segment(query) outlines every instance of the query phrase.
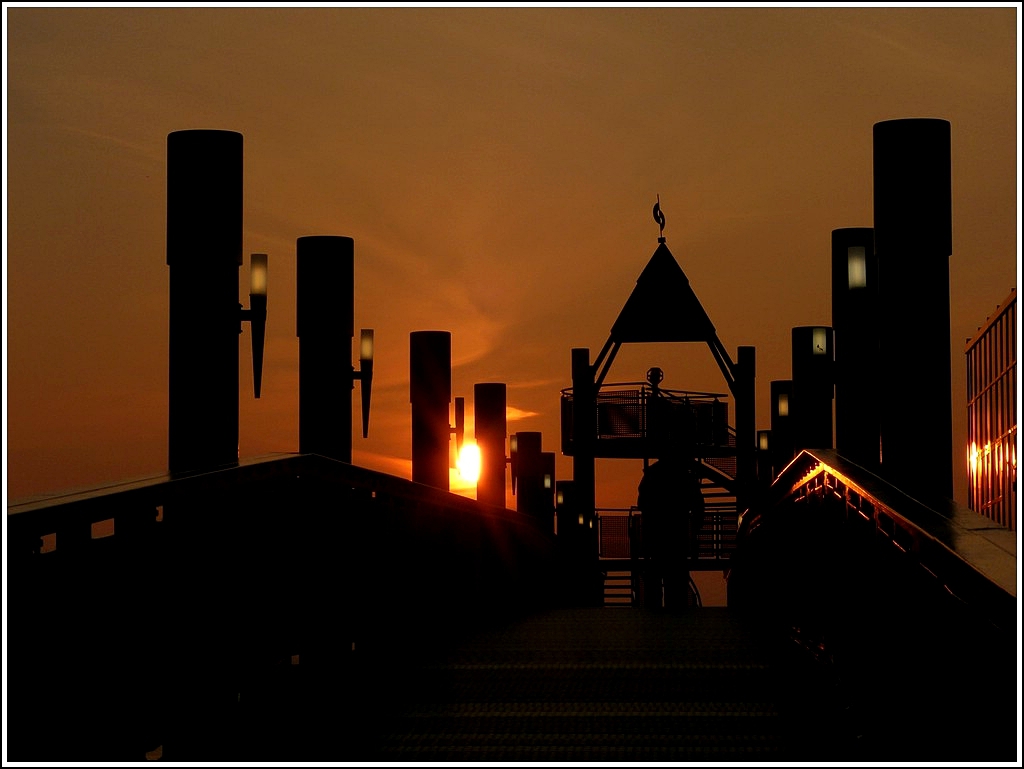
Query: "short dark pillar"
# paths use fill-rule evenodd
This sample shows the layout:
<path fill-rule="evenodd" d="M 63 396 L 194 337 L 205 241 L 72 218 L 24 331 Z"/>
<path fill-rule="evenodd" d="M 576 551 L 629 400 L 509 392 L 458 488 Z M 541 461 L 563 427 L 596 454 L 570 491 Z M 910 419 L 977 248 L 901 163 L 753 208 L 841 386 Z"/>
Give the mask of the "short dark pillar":
<path fill-rule="evenodd" d="M 595 447 L 597 427 L 596 390 L 594 383 L 594 376 L 589 357 L 589 348 L 572 348 L 571 354 L 572 390 L 573 395 L 572 406 L 573 466 L 574 495 L 579 514 L 584 515 L 584 525 L 590 527 L 596 508 L 595 495 L 596 471 L 595 464 Z"/>
<path fill-rule="evenodd" d="M 835 341 L 835 448 L 840 455 L 865 468 L 877 472 L 879 456 L 879 409 L 877 383 L 881 380 L 879 368 L 878 305 L 878 267 L 874 247 L 874 230 L 870 228 L 844 228 L 832 230 L 832 324 Z"/>
<path fill-rule="evenodd" d="M 948 121 L 935 119 L 908 119 L 879 122 L 874 125 L 874 236 L 878 262 L 880 319 L 879 342 L 881 389 L 880 402 L 881 474 L 902 489 L 951 499 L 953 492 L 949 258 L 952 252 L 951 209 L 951 129 Z"/>
<path fill-rule="evenodd" d="M 543 511 L 544 489 L 544 470 L 542 452 L 542 436 L 540 432 L 522 431 L 516 433 L 517 473 L 517 511 L 538 517 Z"/>
<path fill-rule="evenodd" d="M 299 452 L 317 454 L 348 463 L 352 461 L 352 399 L 353 387 L 352 340 L 354 333 L 354 242 L 352 238 L 339 236 L 308 236 L 297 239 L 296 268 L 296 314 L 299 343 Z"/>
<path fill-rule="evenodd" d="M 737 370 L 738 378 L 736 392 L 736 430 L 737 480 L 739 488 L 738 507 L 741 512 L 753 503 L 752 493 L 756 486 L 756 462 L 755 457 L 756 439 L 755 392 L 756 370 L 756 348 L 752 346 L 739 346 L 738 351 Z"/>
<path fill-rule="evenodd" d="M 798 450 L 806 448 L 833 448 L 833 412 L 834 374 L 833 369 L 834 349 L 832 328 L 825 326 L 807 326 L 792 328 L 792 431 L 794 447 Z"/>
<path fill-rule="evenodd" d="M 474 431 L 476 442 L 479 448 L 481 461 L 479 478 L 477 482 L 477 500 L 484 503 L 502 507 L 506 507 L 506 464 L 505 441 L 507 428 L 506 411 L 506 385 L 502 383 L 476 383 L 474 387 Z"/>
<path fill-rule="evenodd" d="M 451 429 L 449 419 L 451 399 L 451 333 L 443 331 L 418 331 L 410 333 L 410 395 L 412 415 L 412 481 L 448 491 L 449 487 L 449 458 Z"/>
<path fill-rule="evenodd" d="M 201 470 L 237 463 L 239 454 L 238 430 L 239 336 L 241 319 L 238 288 L 239 268 L 242 262 L 243 202 L 243 138 L 240 133 L 214 130 L 191 130 L 169 133 L 167 140 L 167 263 L 169 267 L 169 422 L 168 463 L 170 472 Z"/>

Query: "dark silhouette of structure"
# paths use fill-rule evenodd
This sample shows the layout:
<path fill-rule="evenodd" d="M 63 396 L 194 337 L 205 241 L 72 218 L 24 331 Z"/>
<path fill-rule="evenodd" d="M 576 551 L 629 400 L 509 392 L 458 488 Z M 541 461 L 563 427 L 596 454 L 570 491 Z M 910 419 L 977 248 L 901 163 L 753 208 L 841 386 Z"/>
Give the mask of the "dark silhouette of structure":
<path fill-rule="evenodd" d="M 603 552 L 601 541 L 614 522 L 602 523 L 594 502 L 595 462 L 597 457 L 655 459 L 683 457 L 700 468 L 700 475 L 718 499 L 713 517 L 714 530 L 698 536 L 698 542 L 707 542 L 707 552 L 684 553 L 691 569 L 721 569 L 731 543 L 737 512 L 752 503 L 757 486 L 754 402 L 755 348 L 739 347 L 737 363 L 732 361 L 684 273 L 667 246 L 663 232 L 665 219 L 658 203 L 653 210 L 660 229 L 659 244 L 614 323 L 609 338 L 594 363 L 585 347 L 572 350 L 572 387 L 562 394 L 562 452 L 573 457 L 573 495 L 580 519 L 588 529 L 597 515 L 598 553 Z M 702 342 L 708 346 L 725 379 L 735 403 L 735 430 L 728 425 L 728 408 L 724 395 L 667 390 L 660 386 L 660 369 L 650 369 L 650 382 L 632 390 L 632 385 L 605 385 L 605 378 L 622 344 L 647 342 Z M 631 558 L 601 557 L 600 564 L 610 576 L 613 566 L 630 573 L 636 568 Z"/>
<path fill-rule="evenodd" d="M 952 498 L 952 424 L 949 283 L 949 258 L 952 253 L 951 170 L 951 129 L 948 121 L 933 119 L 905 119 L 879 122 L 874 127 L 874 235 L 879 275 L 879 360 L 886 375 L 886 397 L 880 399 L 881 475 L 903 487 Z"/>
<path fill-rule="evenodd" d="M 450 418 L 449 413 L 452 395 L 451 386 L 451 333 L 442 331 L 418 331 L 410 333 L 410 399 L 412 406 L 412 481 L 445 490 L 449 489 Z"/>
<path fill-rule="evenodd" d="M 793 439 L 794 445 L 804 448 L 832 448 L 833 442 L 834 345 L 832 328 L 819 326 L 809 326 L 792 328 L 792 398 Z"/>
<path fill-rule="evenodd" d="M 505 444 L 507 429 L 506 406 L 506 385 L 502 383 L 476 383 L 474 387 L 474 426 L 475 438 L 480 450 L 481 459 L 480 474 L 477 483 L 477 500 L 487 504 L 506 507 L 506 485 L 505 481 L 507 462 Z"/>
<path fill-rule="evenodd" d="M 238 297 L 238 269 L 242 263 L 243 171 L 243 135 L 228 131 L 191 130 L 174 132 L 167 136 L 167 263 L 170 269 L 169 368 L 169 445 L 168 464 L 171 472 L 202 470 L 234 463 L 238 461 L 238 341 L 241 319 Z"/>
<path fill-rule="evenodd" d="M 878 266 L 874 245 L 874 232 L 872 228 L 846 228 L 832 230 L 832 325 L 835 337 L 835 447 L 841 455 L 872 471 L 877 471 L 879 460 L 879 387 L 876 373 L 879 369 Z"/>
<path fill-rule="evenodd" d="M 356 373 L 351 363 L 351 348 L 354 335 L 354 240 L 340 236 L 309 236 L 296 239 L 296 332 L 299 339 L 299 452 L 317 454 L 344 462 L 352 462 L 352 392 L 355 380 L 360 378 L 363 427 L 363 437 L 367 435 L 372 381 L 373 333 L 370 329 L 361 331 L 360 348 L 361 369 Z"/>
<path fill-rule="evenodd" d="M 791 761 L 1005 761 L 1017 747 L 1016 692 L 1003 684 L 1017 652 L 1016 533 L 922 489 L 931 456 L 902 467 L 893 423 L 880 419 L 885 477 L 829 448 L 798 445 L 823 441 L 831 387 L 828 328 L 796 329 L 792 380 L 772 383 L 772 429 L 753 437 L 754 349 L 741 347 L 733 365 L 665 242 L 658 201 L 659 245 L 594 364 L 585 348 L 572 350 L 573 389 L 562 394 L 563 451 L 573 457 L 574 480 L 554 480 L 554 458 L 534 432 L 510 435 L 509 455 L 519 511 L 447 493 L 452 339 L 447 332 L 413 332 L 410 341 L 414 481 L 361 469 L 342 457 L 351 439 L 328 436 L 310 453 L 305 431 L 299 454 L 237 461 L 237 403 L 221 380 L 196 388 L 190 377 L 220 376 L 222 357 L 232 358 L 237 392 L 237 324 L 263 312 L 257 300 L 245 316 L 237 305 L 241 142 L 228 132 L 187 132 L 169 144 L 168 262 L 171 266 L 172 416 L 187 414 L 172 440 L 171 474 L 8 507 L 6 551 L 9 591 L 7 754 L 15 761 L 272 761 L 628 760 L 759 759 Z M 351 239 L 317 238 L 300 244 L 300 389 L 323 376 L 341 397 L 324 406 L 305 396 L 299 410 L 351 407 L 351 311 L 330 343 L 315 330 L 338 322 L 309 282 L 328 284 L 333 273 L 351 295 Z M 729 570 L 729 608 L 689 612 L 609 611 L 599 607 L 602 574 L 638 568 L 623 525 L 648 516 L 640 528 L 656 563 Z M 706 341 L 737 403 L 734 431 L 722 395 L 669 390 L 652 369 L 648 383 L 608 386 L 603 381 L 620 343 L 638 341 Z M 640 515 L 605 516 L 593 505 L 596 457 L 653 459 L 646 482 L 678 460 L 686 470 L 668 472 L 652 505 L 644 489 Z M 483 495 L 497 496 L 498 455 L 504 460 L 504 386 L 488 384 L 474 390 L 492 474 Z M 770 487 L 753 481 L 755 452 L 779 451 Z M 876 423 L 865 419 L 851 446 L 877 446 Z M 849 380 L 840 371 L 836 410 L 848 417 Z M 891 245 L 876 225 L 880 274 Z M 182 346 L 189 335 L 210 335 L 192 356 Z M 371 359 L 363 349 L 361 375 L 367 399 Z M 944 488 L 944 458 L 935 454 L 937 490 Z M 332 369 L 315 367 L 330 350 L 341 362 Z M 837 352 L 850 325 L 836 318 Z M 462 430 L 462 399 L 456 399 L 456 441 Z M 257 259 L 252 294 L 263 297 Z M 206 221 L 221 206 L 227 223 Z M 848 288 L 860 268 L 846 264 Z M 811 417 L 798 431 L 801 403 Z M 910 394 L 947 384 L 928 381 Z"/>

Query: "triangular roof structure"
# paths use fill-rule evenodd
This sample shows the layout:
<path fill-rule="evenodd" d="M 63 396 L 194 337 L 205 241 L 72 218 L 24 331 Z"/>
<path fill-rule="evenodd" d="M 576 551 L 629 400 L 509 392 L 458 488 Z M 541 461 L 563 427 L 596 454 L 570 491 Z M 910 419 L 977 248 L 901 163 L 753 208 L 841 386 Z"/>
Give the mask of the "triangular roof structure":
<path fill-rule="evenodd" d="M 717 339 L 714 327 L 690 285 L 686 275 L 662 239 L 659 245 L 637 280 L 636 285 L 611 329 L 611 340 L 616 343 L 663 342 L 706 342 L 710 344 Z"/>

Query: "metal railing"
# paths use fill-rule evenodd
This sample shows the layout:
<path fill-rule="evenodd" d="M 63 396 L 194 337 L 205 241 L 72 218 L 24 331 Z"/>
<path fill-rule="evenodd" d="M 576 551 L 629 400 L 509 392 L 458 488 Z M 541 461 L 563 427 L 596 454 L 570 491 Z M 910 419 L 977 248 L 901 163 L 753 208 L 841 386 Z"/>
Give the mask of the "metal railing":
<path fill-rule="evenodd" d="M 616 383 L 602 386 L 596 396 L 593 423 L 587 428 L 596 439 L 598 456 L 625 452 L 631 456 L 657 456 L 651 445 L 673 442 L 693 446 L 711 456 L 736 449 L 728 423 L 728 406 L 725 394 L 656 389 L 644 383 Z M 561 391 L 562 451 L 571 456 L 574 449 L 573 398 L 572 387 Z"/>

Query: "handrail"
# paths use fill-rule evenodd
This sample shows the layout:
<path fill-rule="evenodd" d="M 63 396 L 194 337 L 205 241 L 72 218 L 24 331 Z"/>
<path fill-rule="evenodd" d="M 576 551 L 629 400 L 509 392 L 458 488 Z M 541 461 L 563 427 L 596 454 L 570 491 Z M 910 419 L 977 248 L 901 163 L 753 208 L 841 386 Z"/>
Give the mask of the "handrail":
<path fill-rule="evenodd" d="M 921 500 L 910 496 L 878 476 L 844 458 L 831 449 L 805 449 L 800 452 L 775 479 L 763 504 L 744 512 L 740 517 L 739 530 L 741 538 L 750 533 L 782 500 L 802 498 L 811 492 L 825 490 L 842 500 L 882 537 L 907 556 L 915 560 L 949 592 L 982 610 L 998 628 L 1016 627 L 1017 566 L 1015 533 L 950 500 Z"/>

